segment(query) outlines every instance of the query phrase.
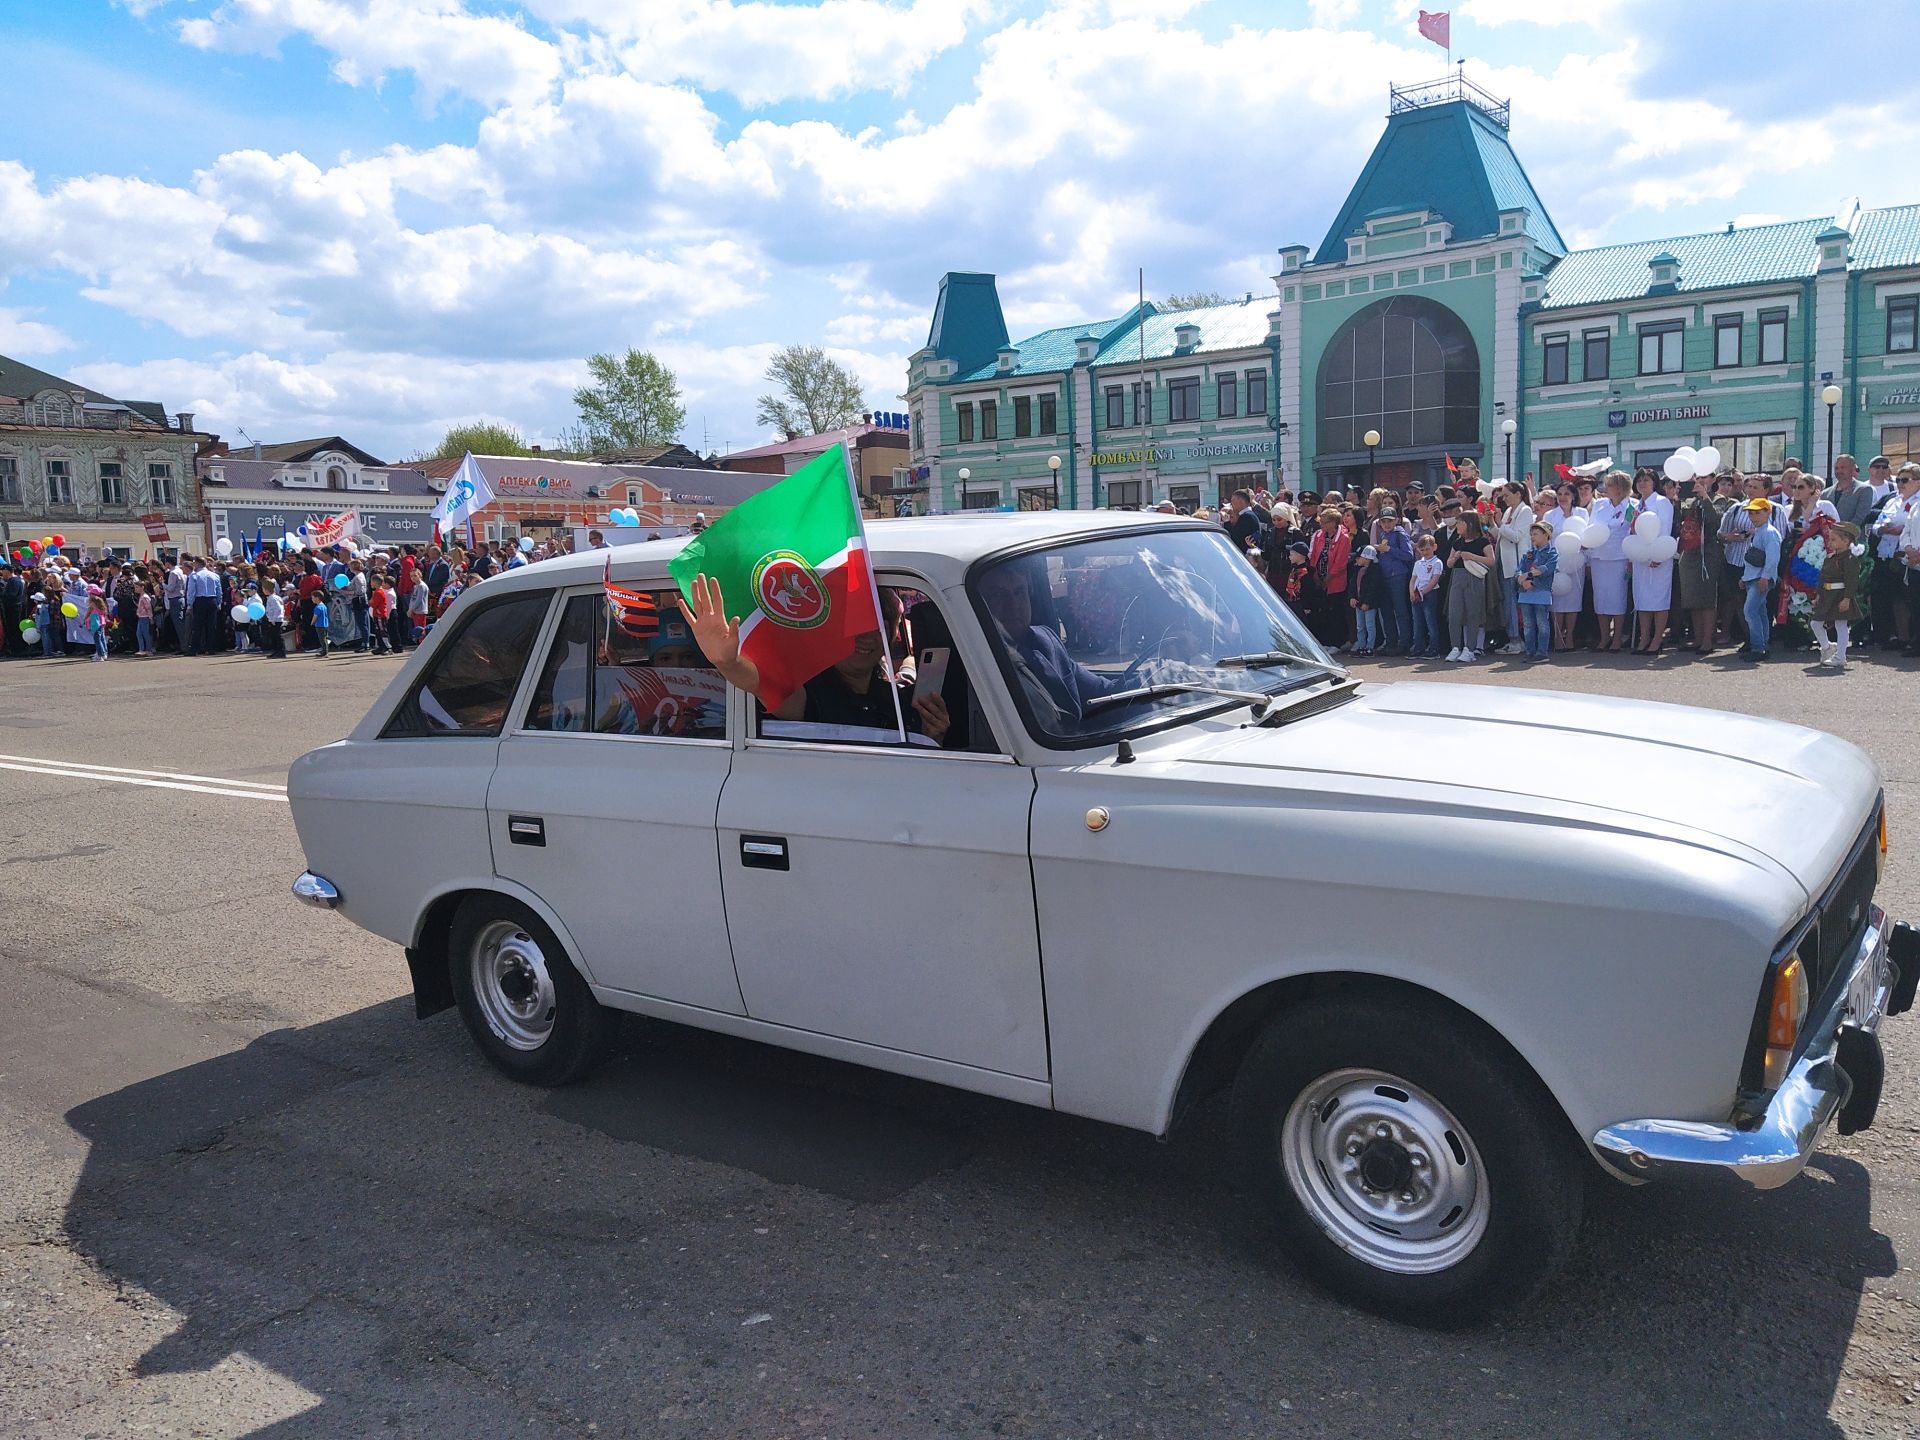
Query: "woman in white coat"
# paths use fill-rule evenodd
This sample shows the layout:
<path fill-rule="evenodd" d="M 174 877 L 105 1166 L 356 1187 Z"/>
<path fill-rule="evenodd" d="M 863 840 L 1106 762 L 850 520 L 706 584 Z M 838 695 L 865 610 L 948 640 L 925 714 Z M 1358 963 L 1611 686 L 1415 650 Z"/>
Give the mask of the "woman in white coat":
<path fill-rule="evenodd" d="M 1622 647 L 1621 627 L 1628 603 L 1628 563 L 1622 546 L 1629 529 L 1628 476 L 1616 469 L 1605 476 L 1602 495 L 1596 497 L 1589 509 L 1589 520 L 1605 527 L 1609 535 L 1604 544 L 1588 553 L 1587 561 L 1593 584 L 1594 607 L 1600 631 L 1596 649 L 1617 653 Z"/>
<path fill-rule="evenodd" d="M 1632 564 L 1632 598 L 1636 621 L 1636 635 L 1632 649 L 1635 654 L 1657 654 L 1662 652 L 1672 603 L 1674 568 L 1672 561 L 1634 560 Z M 1659 521 L 1655 535 L 1666 536 L 1673 532 L 1673 503 L 1658 491 L 1658 476 L 1651 468 L 1641 467 L 1634 476 L 1635 498 L 1629 508 L 1629 528 L 1644 514 L 1653 514 Z"/>
<path fill-rule="evenodd" d="M 1509 640 L 1500 653 L 1517 656 L 1525 652 L 1518 608 L 1519 589 L 1517 580 L 1521 559 L 1531 549 L 1530 528 L 1535 518 L 1523 484 L 1509 481 L 1500 487 L 1499 561 L 1504 617 Z"/>

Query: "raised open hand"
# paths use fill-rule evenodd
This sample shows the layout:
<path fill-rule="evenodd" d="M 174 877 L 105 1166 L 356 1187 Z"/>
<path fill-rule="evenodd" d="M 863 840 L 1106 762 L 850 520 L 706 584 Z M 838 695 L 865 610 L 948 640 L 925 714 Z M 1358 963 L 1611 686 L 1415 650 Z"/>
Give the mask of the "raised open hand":
<path fill-rule="evenodd" d="M 701 652 L 715 668 L 724 671 L 738 658 L 740 621 L 739 617 L 727 618 L 720 581 L 703 573 L 695 577 L 689 598 L 683 597 L 681 606 Z"/>

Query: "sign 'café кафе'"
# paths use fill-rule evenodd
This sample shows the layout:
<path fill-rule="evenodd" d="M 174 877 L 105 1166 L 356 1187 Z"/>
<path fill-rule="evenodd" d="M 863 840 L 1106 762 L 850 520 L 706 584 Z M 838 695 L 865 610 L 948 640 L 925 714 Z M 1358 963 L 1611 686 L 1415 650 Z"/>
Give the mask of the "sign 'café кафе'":
<path fill-rule="evenodd" d="M 1777 473 L 1790 454 L 1826 474 L 1834 453 L 1920 459 L 1920 204 L 1863 210 L 1855 201 L 1826 216 L 1583 250 L 1569 250 L 1510 144 L 1510 107 L 1458 75 L 1424 86 L 1391 88 L 1387 127 L 1319 246 L 1283 246 L 1273 295 L 1175 311 L 1147 302 L 1115 316 L 1010 339 L 992 274 L 950 272 L 941 280 L 928 343 L 909 359 L 910 472 L 935 509 L 1218 504 L 1235 487 L 1441 483 L 1449 460 L 1476 459 L 1484 475 L 1534 474 L 1611 455 L 1620 465 L 1659 464 L 1680 445 L 1716 446 L 1732 467 Z"/>

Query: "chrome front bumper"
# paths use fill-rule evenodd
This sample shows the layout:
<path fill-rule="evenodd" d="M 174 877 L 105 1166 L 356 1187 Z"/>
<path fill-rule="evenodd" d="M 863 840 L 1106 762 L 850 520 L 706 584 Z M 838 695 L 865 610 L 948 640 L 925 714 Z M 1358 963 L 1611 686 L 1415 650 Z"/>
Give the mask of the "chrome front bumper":
<path fill-rule="evenodd" d="M 1836 1059 L 1844 1029 L 1874 1035 L 1885 1017 L 1895 975 L 1888 958 L 1888 921 L 1882 909 L 1873 906 L 1840 1001 L 1819 1023 L 1803 1054 L 1775 1094 L 1759 1124 L 1746 1130 L 1733 1124 L 1654 1119 L 1630 1120 L 1606 1127 L 1592 1138 L 1596 1155 L 1618 1177 L 1636 1183 L 1718 1170 L 1731 1173 L 1759 1190 L 1783 1185 L 1802 1170 L 1829 1123 L 1852 1094 L 1853 1083 Z"/>
<path fill-rule="evenodd" d="M 339 905 L 341 897 L 336 887 L 326 879 L 309 871 L 303 871 L 292 884 L 292 894 L 302 902 L 317 908 L 332 909 Z"/>

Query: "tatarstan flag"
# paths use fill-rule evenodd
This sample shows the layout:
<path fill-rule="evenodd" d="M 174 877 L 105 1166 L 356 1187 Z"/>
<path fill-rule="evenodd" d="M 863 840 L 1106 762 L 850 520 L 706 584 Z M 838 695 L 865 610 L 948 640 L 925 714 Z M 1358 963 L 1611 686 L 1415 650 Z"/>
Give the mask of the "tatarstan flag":
<path fill-rule="evenodd" d="M 719 581 L 728 615 L 740 617 L 740 652 L 757 667 L 762 680 L 761 701 L 771 710 L 812 677 L 852 652 L 857 636 L 880 627 L 860 516 L 849 484 L 844 445 L 837 444 L 806 466 L 735 507 L 690 542 L 667 567 L 683 596 L 691 600 L 693 582 L 700 573 Z"/>

